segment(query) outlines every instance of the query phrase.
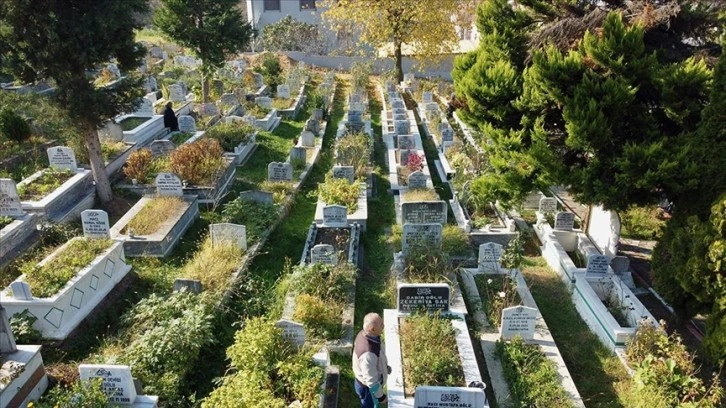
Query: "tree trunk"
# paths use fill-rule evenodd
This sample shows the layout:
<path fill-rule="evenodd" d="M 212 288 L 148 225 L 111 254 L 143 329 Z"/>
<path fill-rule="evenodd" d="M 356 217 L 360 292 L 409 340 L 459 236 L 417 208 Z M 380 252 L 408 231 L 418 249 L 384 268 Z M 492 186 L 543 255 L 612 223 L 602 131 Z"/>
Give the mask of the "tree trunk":
<path fill-rule="evenodd" d="M 394 40 L 394 44 L 395 66 L 395 71 L 398 84 L 403 81 L 404 77 L 403 78 L 402 61 L 402 42 L 399 40 Z"/>
<path fill-rule="evenodd" d="M 109 179 L 106 173 L 105 164 L 102 157 L 101 146 L 98 136 L 96 127 L 92 124 L 84 121 L 81 125 L 83 132 L 85 146 L 87 150 L 89 159 L 91 166 L 94 179 L 96 186 L 96 190 L 98 197 L 103 204 L 107 203 L 113 200 L 113 194 Z"/>
<path fill-rule="evenodd" d="M 203 73 L 202 74 L 202 95 L 203 103 L 208 103 L 209 101 L 209 76 Z"/>

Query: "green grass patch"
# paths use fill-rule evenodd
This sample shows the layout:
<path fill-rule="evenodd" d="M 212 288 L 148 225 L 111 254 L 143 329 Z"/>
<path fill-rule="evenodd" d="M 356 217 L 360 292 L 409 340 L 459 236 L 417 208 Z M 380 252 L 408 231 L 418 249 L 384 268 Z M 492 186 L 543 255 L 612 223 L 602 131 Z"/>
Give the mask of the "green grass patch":
<path fill-rule="evenodd" d="M 177 146 L 179 146 L 188 140 L 193 136 L 194 136 L 194 133 L 188 132 L 176 132 L 171 135 L 171 136 L 169 140 L 175 144 Z"/>
<path fill-rule="evenodd" d="M 211 239 L 207 238 L 204 242 L 200 249 L 195 253 L 193 258 L 184 266 L 180 273 L 180 277 L 187 279 L 193 279 L 198 280 L 202 283 L 204 290 L 216 295 L 222 295 L 226 288 L 232 275 L 239 267 L 244 251 L 240 248 L 236 242 L 219 242 L 213 245 Z"/>
<path fill-rule="evenodd" d="M 27 184 L 21 185 L 18 186 L 18 193 L 21 200 L 26 201 L 38 201 L 54 191 L 69 179 L 73 177 L 73 173 L 69 170 L 57 170 L 48 168 L 36 179 Z"/>
<path fill-rule="evenodd" d="M 504 308 L 521 304 L 521 299 L 517 290 L 516 283 L 507 275 L 498 274 L 496 275 L 487 275 L 482 274 L 473 276 L 482 302 L 483 311 L 486 315 L 490 325 L 495 328 L 499 326 L 501 322 L 501 315 Z"/>
<path fill-rule="evenodd" d="M 129 131 L 134 129 L 149 120 L 149 118 L 137 117 L 128 117 L 119 122 L 119 124 L 123 131 Z"/>
<path fill-rule="evenodd" d="M 650 206 L 644 207 L 632 206 L 621 215 L 622 226 L 621 231 L 621 236 L 625 238 L 651 240 L 656 240 L 661 237 L 666 220 L 663 216 L 663 211 L 656 206 Z"/>
<path fill-rule="evenodd" d="M 129 222 L 121 233 L 128 234 L 132 229 L 134 234 L 142 236 L 152 234 L 159 230 L 163 224 L 173 216 L 179 214 L 187 205 L 180 197 L 155 197 L 147 202 L 147 203 Z"/>

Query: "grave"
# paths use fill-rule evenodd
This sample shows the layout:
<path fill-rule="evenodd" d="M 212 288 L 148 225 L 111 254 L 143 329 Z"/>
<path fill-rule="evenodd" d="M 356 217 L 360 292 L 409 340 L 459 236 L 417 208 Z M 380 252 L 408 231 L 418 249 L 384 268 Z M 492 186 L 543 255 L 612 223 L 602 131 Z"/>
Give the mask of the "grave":
<path fill-rule="evenodd" d="M 407 185 L 409 189 L 427 189 L 427 182 L 428 178 L 423 172 L 419 171 L 415 171 L 409 175 L 407 181 Z"/>
<path fill-rule="evenodd" d="M 292 181 L 293 177 L 293 169 L 291 164 L 286 162 L 272 162 L 268 164 L 268 181 Z"/>
<path fill-rule="evenodd" d="M 268 97 L 255 97 L 255 102 L 257 105 L 267 109 L 272 109 L 272 99 Z"/>
<path fill-rule="evenodd" d="M 318 263 L 332 265 L 337 265 L 338 261 L 338 255 L 336 250 L 334 246 L 327 244 L 318 244 L 311 248 L 310 257 L 311 263 Z"/>
<path fill-rule="evenodd" d="M 347 212 L 347 207 L 340 205 L 328 205 L 323 207 L 323 226 L 330 227 L 348 227 Z"/>
<path fill-rule="evenodd" d="M 305 124 L 304 130 L 309 131 L 316 135 L 320 133 L 320 124 L 318 120 L 314 119 L 308 119 Z"/>
<path fill-rule="evenodd" d="M 534 337 L 535 327 L 538 311 L 537 309 L 525 306 L 515 306 L 502 309 L 502 321 L 500 329 L 500 335 L 503 340 L 510 340 L 518 335 L 524 340 L 532 340 Z"/>
<path fill-rule="evenodd" d="M 131 372 L 131 367 L 123 365 L 91 364 L 80 364 L 79 369 L 80 379 L 81 383 L 87 383 L 93 380 L 100 380 L 102 389 L 107 396 L 109 404 L 135 407 L 140 408 L 149 408 L 156 407 L 158 403 L 158 397 L 154 396 L 138 395 Z"/>
<path fill-rule="evenodd" d="M 218 113 L 217 106 L 213 103 L 203 103 L 199 105 L 199 111 L 202 116 L 216 116 Z"/>
<path fill-rule="evenodd" d="M 609 263 L 609 259 L 604 255 L 596 254 L 598 255 L 590 255 L 587 260 L 586 276 L 603 276 L 608 273 Z"/>
<path fill-rule="evenodd" d="M 178 84 L 172 84 L 168 86 L 169 98 L 173 102 L 186 102 L 186 94 L 182 86 Z"/>
<path fill-rule="evenodd" d="M 408 164 L 409 158 L 412 154 L 416 154 L 416 152 L 409 149 L 407 150 L 400 150 L 398 151 L 399 159 L 399 163 L 401 166 L 405 166 Z"/>
<path fill-rule="evenodd" d="M 575 217 L 575 213 L 565 212 L 557 212 L 555 218 L 555 223 L 554 228 L 555 230 L 572 231 L 574 227 Z"/>
<path fill-rule="evenodd" d="M 226 93 L 221 96 L 220 100 L 222 104 L 235 106 L 239 104 L 239 102 L 237 96 L 233 93 Z"/>
<path fill-rule="evenodd" d="M 550 197 L 542 197 L 539 201 L 539 212 L 544 213 L 555 213 L 557 210 L 557 199 Z"/>
<path fill-rule="evenodd" d="M 273 198 L 273 193 L 263 191 L 255 190 L 249 191 L 244 191 L 240 193 L 240 197 L 244 200 L 252 201 L 260 203 L 272 205 L 274 203 Z"/>
<path fill-rule="evenodd" d="M 49 167 L 58 170 L 67 170 L 74 171 L 78 169 L 74 151 L 70 147 L 58 146 L 56 147 L 51 147 L 47 149 L 47 153 L 49 161 Z"/>
<path fill-rule="evenodd" d="M 355 177 L 355 172 L 353 166 L 347 166 L 335 165 L 333 168 L 333 178 L 343 178 L 348 180 L 349 184 L 353 184 Z"/>
<path fill-rule="evenodd" d="M 443 127 L 439 124 L 439 131 L 441 135 L 442 144 L 444 142 L 451 142 L 454 140 L 453 135 L 454 137 L 454 132 L 452 127 L 447 123 Z"/>
<path fill-rule="evenodd" d="M 276 322 L 276 326 L 282 330 L 282 336 L 290 341 L 294 346 L 300 347 L 304 345 L 306 337 L 305 333 L 305 329 L 303 325 L 299 323 L 289 320 L 285 319 L 281 319 Z"/>
<path fill-rule="evenodd" d="M 213 246 L 223 242 L 230 242 L 235 244 L 245 252 L 247 248 L 246 226 L 229 223 L 219 223 L 217 224 L 210 224 L 209 228 L 211 241 Z"/>
<path fill-rule="evenodd" d="M 415 143 L 415 139 L 413 135 L 398 135 L 397 138 L 397 143 L 398 149 L 402 150 L 406 150 L 415 149 L 416 147 Z"/>
<path fill-rule="evenodd" d="M 311 132 L 306 130 L 301 133 L 300 140 L 300 145 L 304 147 L 315 147 L 315 137 L 314 133 Z"/>
<path fill-rule="evenodd" d="M 427 91 L 422 93 L 422 100 L 424 104 L 433 102 L 433 96 L 432 92 Z"/>
<path fill-rule="evenodd" d="M 447 203 L 444 201 L 419 201 L 417 202 L 405 202 L 401 204 L 402 212 L 402 225 L 407 223 L 414 224 L 438 223 L 444 225 L 447 223 Z"/>
<path fill-rule="evenodd" d="M 178 118 L 179 131 L 183 132 L 192 133 L 196 133 L 197 129 L 196 128 L 196 124 L 195 120 L 192 116 L 186 115 L 180 115 Z"/>
<path fill-rule="evenodd" d="M 124 136 L 122 127 L 114 121 L 106 121 L 102 128 L 98 130 L 99 140 L 103 141 L 108 140 L 116 142 L 122 141 Z"/>
<path fill-rule="evenodd" d="M 415 284 L 399 283 L 397 291 L 397 305 L 399 313 L 411 313 L 422 310 L 429 312 L 449 312 L 451 291 L 449 285 L 444 283 L 435 283 Z"/>
<path fill-rule="evenodd" d="M 179 177 L 172 173 L 159 173 L 155 179 L 155 183 L 158 196 L 176 196 L 180 197 L 183 196 L 183 187 L 182 182 Z"/>
<path fill-rule="evenodd" d="M 483 388 L 432 386 L 421 385 L 416 387 L 415 391 L 413 407 L 418 408 L 453 408 L 458 407 L 485 408 L 489 407 L 484 390 Z"/>
<path fill-rule="evenodd" d="M 102 239 L 106 239 L 110 238 L 110 227 L 108 215 L 105 211 L 101 210 L 84 210 L 81 214 L 82 225 L 84 236 L 86 237 Z"/>
<path fill-rule="evenodd" d="M 140 104 L 134 113 L 134 116 L 145 117 L 149 118 L 154 116 L 155 112 L 154 113 L 153 101 L 149 100 L 149 99 L 145 97 L 141 99 Z"/>
<path fill-rule="evenodd" d="M 25 215 L 25 213 L 22 208 L 21 203 L 15 183 L 12 179 L 0 179 L 0 216 L 21 217 Z"/>
<path fill-rule="evenodd" d="M 307 151 L 305 147 L 299 146 L 293 146 L 290 153 L 290 158 L 291 162 L 296 161 L 300 161 L 305 162 L 307 157 Z"/>
<path fill-rule="evenodd" d="M 282 84 L 284 85 L 278 85 L 277 88 L 277 97 L 283 99 L 291 99 L 290 86 L 286 84 Z"/>
<path fill-rule="evenodd" d="M 478 260 L 478 271 L 489 271 L 491 270 L 498 271 L 500 267 L 499 263 L 502 252 L 503 246 L 497 243 L 491 242 L 479 245 Z"/>
<path fill-rule="evenodd" d="M 399 121 L 394 121 L 394 125 L 395 131 L 397 135 L 407 135 L 411 133 L 410 124 L 411 123 L 407 120 L 397 120 Z"/>
<path fill-rule="evenodd" d="M 403 253 L 407 253 L 409 249 L 415 246 L 420 246 L 426 248 L 440 248 L 442 240 L 442 225 L 438 223 L 414 224 L 407 223 L 403 225 L 401 241 L 402 249 Z"/>
<path fill-rule="evenodd" d="M 173 292 L 179 292 L 183 290 L 187 290 L 191 293 L 198 294 L 203 292 L 203 286 L 200 280 L 176 278 L 173 283 Z"/>
<path fill-rule="evenodd" d="M 212 90 L 218 95 L 220 95 L 224 93 L 224 83 L 222 80 L 218 79 L 213 79 L 212 82 Z"/>
<path fill-rule="evenodd" d="M 172 141 L 168 140 L 155 140 L 148 147 L 154 157 L 168 156 L 175 150 L 176 146 Z"/>

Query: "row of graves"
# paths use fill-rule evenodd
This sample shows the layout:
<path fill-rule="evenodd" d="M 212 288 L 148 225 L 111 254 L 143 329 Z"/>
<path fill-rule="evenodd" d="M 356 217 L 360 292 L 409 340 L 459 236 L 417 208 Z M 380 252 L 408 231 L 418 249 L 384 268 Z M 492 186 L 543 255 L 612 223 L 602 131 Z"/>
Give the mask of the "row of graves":
<path fill-rule="evenodd" d="M 339 123 L 337 128 L 336 137 L 340 137 L 347 133 L 354 132 L 363 132 L 372 137 L 373 133 L 370 118 L 368 98 L 365 89 L 354 89 L 349 96 L 347 102 L 347 111 L 343 118 Z"/>
<path fill-rule="evenodd" d="M 557 272 L 565 283 L 571 288 L 573 301 L 582 318 L 605 345 L 621 356 L 628 340 L 632 338 L 642 322 L 646 321 L 657 327 L 658 323 L 636 295 L 636 290 L 629 272 L 629 258 L 617 255 L 616 243 L 620 228 L 616 213 L 593 206 L 590 217 L 590 227 L 588 233 L 574 227 L 576 217 L 574 213 L 561 210 L 557 198 L 541 196 L 537 213 L 537 221 L 533 228 L 541 243 L 542 256 L 553 270 Z"/>
<path fill-rule="evenodd" d="M 422 121 L 422 126 L 427 136 L 432 139 L 437 149 L 438 159 L 434 161 L 440 178 L 450 190 L 453 198 L 449 202 L 458 225 L 469 234 L 473 243 L 477 245 L 488 242 L 498 242 L 504 245 L 516 235 L 516 225 L 514 219 L 510 217 L 494 203 L 490 203 L 482 208 L 469 208 L 458 199 L 464 192 L 457 189 L 453 180 L 457 177 L 465 177 L 457 174 L 457 170 L 452 168 L 448 161 L 454 154 L 474 154 L 485 155 L 479 146 L 470 142 L 466 135 L 472 133 L 470 128 L 465 123 L 458 123 L 460 132 L 456 132 L 443 111 L 438 101 L 442 98 L 433 91 L 423 91 L 421 95 L 421 101 L 417 101 L 419 117 Z M 474 170 L 466 168 L 462 169 L 465 174 Z M 468 188 L 468 184 L 464 183 L 462 189 Z"/>
<path fill-rule="evenodd" d="M 298 115 L 306 100 L 305 91 L 305 87 L 310 78 L 307 65 L 301 61 L 292 67 L 288 75 L 285 83 L 277 86 L 276 93 L 276 98 L 281 105 L 287 104 L 287 107 L 280 106 L 279 113 L 282 117 L 294 120 Z"/>

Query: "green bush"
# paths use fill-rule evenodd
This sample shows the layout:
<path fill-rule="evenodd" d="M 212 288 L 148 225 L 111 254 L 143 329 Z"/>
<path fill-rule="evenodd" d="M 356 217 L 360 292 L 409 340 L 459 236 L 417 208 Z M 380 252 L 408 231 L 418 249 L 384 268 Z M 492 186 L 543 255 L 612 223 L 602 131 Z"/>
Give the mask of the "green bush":
<path fill-rule="evenodd" d="M 342 334 L 342 322 L 341 318 L 342 308 L 338 303 L 331 301 L 326 301 L 318 297 L 305 294 L 300 294 L 295 299 L 295 310 L 293 314 L 293 320 L 303 324 L 308 335 L 315 338 L 322 338 L 328 340 L 340 338 Z"/>
<path fill-rule="evenodd" d="M 17 142 L 22 142 L 28 139 L 31 134 L 31 129 L 27 121 L 8 108 L 3 108 L 0 112 L 0 136 L 1 136 L 9 140 L 13 140 Z"/>
<path fill-rule="evenodd" d="M 236 147 L 243 143 L 246 143 L 255 132 L 255 128 L 251 125 L 245 122 L 239 121 L 235 121 L 227 124 L 222 123 L 212 127 L 206 131 L 205 136 L 209 138 L 217 139 L 225 152 L 233 152 Z"/>
<path fill-rule="evenodd" d="M 323 95 L 316 90 L 315 90 L 308 93 L 307 97 L 306 104 L 309 109 L 322 109 L 325 107 Z"/>
<path fill-rule="evenodd" d="M 657 206 L 645 207 L 632 206 L 621 215 L 621 220 L 622 228 L 621 235 L 628 238 L 653 240 L 659 238 L 662 234 L 666 221 L 661 217 L 662 211 Z"/>
<path fill-rule="evenodd" d="M 328 205 L 336 204 L 345 206 L 348 210 L 348 214 L 354 213 L 357 209 L 357 202 L 360 191 L 360 182 L 356 181 L 349 185 L 347 178 L 333 178 L 330 174 L 326 176 L 324 183 L 320 183 L 315 191 L 311 192 L 311 196 L 317 196 Z"/>
<path fill-rule="evenodd" d="M 353 166 L 356 178 L 365 177 L 368 167 L 369 159 L 371 154 L 373 142 L 372 138 L 362 132 L 357 133 L 349 133 L 338 139 L 336 143 L 336 152 L 337 150 L 336 162 L 345 166 Z"/>
<path fill-rule="evenodd" d="M 109 405 L 105 392 L 103 391 L 101 379 L 96 379 L 87 384 L 82 384 L 79 382 L 74 383 L 72 387 L 66 387 L 59 385 L 49 390 L 41 399 L 37 405 L 33 404 L 32 407 L 43 408 L 105 408 Z"/>
<path fill-rule="evenodd" d="M 260 66 L 254 68 L 254 70 L 262 75 L 265 83 L 273 92 L 276 92 L 277 86 L 281 84 L 281 79 L 282 67 L 278 58 L 274 53 L 266 52 L 261 57 L 261 62 Z"/>
<path fill-rule="evenodd" d="M 509 342 L 497 341 L 497 355 L 502 361 L 503 371 L 517 406 L 538 407 L 569 407 L 573 406 L 559 380 L 555 364 L 547 358 L 539 346 L 526 344 L 519 336 Z"/>
<path fill-rule="evenodd" d="M 34 343 L 42 338 L 41 332 L 33 328 L 33 324 L 39 319 L 37 317 L 29 313 L 27 308 L 23 312 L 14 314 L 9 320 L 11 330 L 14 335 L 16 342 L 20 344 L 36 344 Z"/>
<path fill-rule="evenodd" d="M 13 222 L 13 218 L 9 216 L 0 216 L 0 230 L 1 230 L 11 223 Z"/>
<path fill-rule="evenodd" d="M 222 220 L 219 222 L 226 222 L 238 224 L 246 226 L 247 241 L 249 245 L 259 239 L 263 233 L 277 221 L 278 217 L 278 210 L 274 205 L 241 199 L 239 197 L 225 204 L 222 210 Z"/>
<path fill-rule="evenodd" d="M 292 280 L 290 285 L 297 293 L 310 295 L 336 302 L 344 302 L 348 300 L 349 293 L 354 287 L 356 276 L 356 266 L 346 262 L 342 262 L 335 266 L 317 263 L 313 264 L 295 266 Z"/>
<path fill-rule="evenodd" d="M 456 225 L 444 225 L 442 232 L 442 244 L 441 251 L 449 256 L 464 256 L 471 255 L 472 251 L 468 234 Z"/>

